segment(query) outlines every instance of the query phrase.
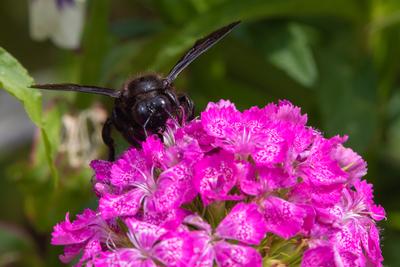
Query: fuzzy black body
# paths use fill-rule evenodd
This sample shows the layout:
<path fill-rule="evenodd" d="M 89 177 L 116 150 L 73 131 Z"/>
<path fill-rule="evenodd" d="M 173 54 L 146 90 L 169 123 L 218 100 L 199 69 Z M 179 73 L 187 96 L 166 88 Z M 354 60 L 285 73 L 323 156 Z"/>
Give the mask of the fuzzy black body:
<path fill-rule="evenodd" d="M 88 93 L 105 95 L 115 99 L 115 103 L 111 115 L 104 124 L 102 135 L 103 140 L 109 149 L 109 160 L 114 161 L 115 155 L 114 142 L 112 136 L 112 128 L 115 127 L 130 144 L 136 147 L 140 147 L 141 142 L 145 140 L 147 136 L 154 134 L 161 135 L 165 128 L 168 119 L 172 119 L 180 123 L 193 119 L 194 115 L 194 103 L 186 94 L 177 94 L 173 86 L 173 82 L 177 77 L 189 64 L 219 41 L 235 27 L 241 22 L 238 21 L 225 26 L 198 40 L 182 57 L 171 70 L 168 75 L 164 78 L 157 74 L 147 74 L 127 81 L 121 90 L 116 90 L 107 88 L 74 84 L 45 84 L 33 85 L 32 88 L 36 88 L 50 90 L 73 91 Z"/>
<path fill-rule="evenodd" d="M 114 143 L 111 137 L 111 128 L 112 124 L 123 136 L 130 144 L 136 147 L 140 147 L 140 142 L 144 140 L 148 136 L 152 134 L 161 134 L 165 128 L 166 122 L 169 118 L 174 119 L 181 123 L 187 120 L 193 119 L 194 113 L 194 105 L 191 99 L 183 94 L 176 94 L 175 89 L 164 79 L 156 74 L 149 74 L 134 79 L 127 82 L 121 92 L 120 97 L 116 98 L 114 107 L 111 116 L 106 123 L 103 129 L 103 138 L 110 151 L 110 159 L 114 158 Z"/>

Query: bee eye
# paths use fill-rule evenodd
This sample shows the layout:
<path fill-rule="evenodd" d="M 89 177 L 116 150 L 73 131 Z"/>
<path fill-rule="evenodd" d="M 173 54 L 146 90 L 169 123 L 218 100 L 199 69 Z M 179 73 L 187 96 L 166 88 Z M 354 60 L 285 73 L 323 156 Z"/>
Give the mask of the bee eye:
<path fill-rule="evenodd" d="M 153 106 L 155 110 L 160 111 L 161 111 L 168 108 L 167 101 L 164 97 L 159 96 L 159 97 L 154 98 L 152 101 L 152 106 Z"/>
<path fill-rule="evenodd" d="M 151 115 L 153 111 L 146 101 L 142 101 L 144 102 L 139 102 L 133 107 L 132 111 L 132 115 L 135 121 L 141 125 L 143 125 Z"/>

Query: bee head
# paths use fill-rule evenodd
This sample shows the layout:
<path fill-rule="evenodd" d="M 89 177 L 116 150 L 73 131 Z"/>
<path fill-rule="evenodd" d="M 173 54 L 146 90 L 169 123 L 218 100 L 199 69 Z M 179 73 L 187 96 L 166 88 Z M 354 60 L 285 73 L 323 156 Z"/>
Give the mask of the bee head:
<path fill-rule="evenodd" d="M 148 74 L 136 78 L 132 80 L 129 80 L 125 83 L 123 91 L 124 97 L 129 98 L 134 98 L 142 94 L 146 94 L 153 91 L 159 91 L 164 90 L 165 85 L 164 84 L 163 80 L 159 75 L 153 74 Z"/>

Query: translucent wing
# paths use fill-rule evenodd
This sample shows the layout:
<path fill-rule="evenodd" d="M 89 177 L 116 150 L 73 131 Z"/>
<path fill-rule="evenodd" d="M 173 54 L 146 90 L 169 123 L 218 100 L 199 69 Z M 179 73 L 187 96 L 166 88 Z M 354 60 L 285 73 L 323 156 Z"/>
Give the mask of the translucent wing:
<path fill-rule="evenodd" d="M 95 86 L 88 86 L 75 84 L 65 83 L 63 84 L 36 84 L 31 86 L 31 88 L 43 89 L 47 90 L 66 91 L 71 91 L 87 93 L 98 94 L 105 95 L 110 97 L 117 98 L 120 96 L 120 92 L 121 91 L 112 89 L 99 87 Z"/>
<path fill-rule="evenodd" d="M 201 39 L 197 40 L 193 47 L 187 51 L 184 55 L 172 69 L 166 79 L 170 84 L 174 81 L 181 71 L 185 69 L 189 64 L 219 41 L 233 29 L 237 25 L 241 22 L 240 21 L 236 21 L 217 30 L 213 32 L 205 37 Z"/>

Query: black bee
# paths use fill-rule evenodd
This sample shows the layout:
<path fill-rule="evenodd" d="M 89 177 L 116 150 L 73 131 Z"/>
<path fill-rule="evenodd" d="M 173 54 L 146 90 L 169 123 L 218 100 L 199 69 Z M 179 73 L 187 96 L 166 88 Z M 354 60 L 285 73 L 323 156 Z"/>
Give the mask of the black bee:
<path fill-rule="evenodd" d="M 172 69 L 165 78 L 157 74 L 147 74 L 127 81 L 121 90 L 117 90 L 99 87 L 65 83 L 66 84 L 37 84 L 30 87 L 34 88 L 51 90 L 72 91 L 76 91 L 88 93 L 100 94 L 115 98 L 115 105 L 112 111 L 112 115 L 106 121 L 103 127 L 102 136 L 104 143 L 109 147 L 109 160 L 114 161 L 115 155 L 114 142 L 111 135 L 113 125 L 132 146 L 139 147 L 141 142 L 147 137 L 148 133 L 153 134 L 160 134 L 164 130 L 166 122 L 169 118 L 174 118 L 181 122 L 184 120 L 191 120 L 194 116 L 194 103 L 186 94 L 177 94 L 174 89 L 173 82 L 179 74 L 182 71 L 193 61 L 199 56 L 210 48 L 231 31 L 240 21 L 225 26 L 213 32 L 204 38 L 197 40 L 192 48 L 188 50 Z"/>

